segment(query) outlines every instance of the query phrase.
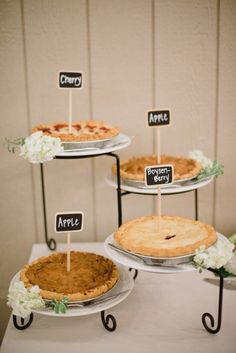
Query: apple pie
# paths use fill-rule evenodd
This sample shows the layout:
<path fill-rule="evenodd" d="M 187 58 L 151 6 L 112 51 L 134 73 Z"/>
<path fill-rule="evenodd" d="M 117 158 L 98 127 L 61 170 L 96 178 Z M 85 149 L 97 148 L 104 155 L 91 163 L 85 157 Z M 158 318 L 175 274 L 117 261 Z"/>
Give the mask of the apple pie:
<path fill-rule="evenodd" d="M 20 278 L 24 283 L 25 287 L 30 287 L 34 285 L 38 285 L 41 291 L 40 294 L 42 298 L 51 300 L 52 299 L 60 300 L 66 296 L 71 301 L 91 299 L 101 295 L 113 287 L 118 280 L 119 276 L 119 271 L 116 265 L 109 259 L 93 253 L 71 251 L 71 265 L 70 272 L 67 272 L 67 253 L 57 253 L 47 256 L 41 257 L 31 263 L 24 266 L 20 273 Z"/>
<path fill-rule="evenodd" d="M 110 126 L 103 122 L 99 121 L 87 120 L 89 121 L 80 121 L 72 123 L 71 133 L 69 129 L 68 123 L 55 123 L 50 125 L 42 124 L 37 126 L 32 129 L 33 132 L 42 131 L 46 135 L 53 137 L 59 137 L 62 141 L 67 142 L 77 142 L 94 141 L 113 138 L 118 135 L 120 131 L 118 128 Z"/>
<path fill-rule="evenodd" d="M 173 257 L 193 254 L 201 246 L 209 247 L 217 240 L 217 236 L 213 227 L 207 224 L 182 217 L 172 216 L 162 216 L 160 219 L 156 216 L 144 216 L 124 223 L 117 231 L 114 236 L 116 242 L 124 249 L 135 253 L 149 256 L 164 257 Z"/>

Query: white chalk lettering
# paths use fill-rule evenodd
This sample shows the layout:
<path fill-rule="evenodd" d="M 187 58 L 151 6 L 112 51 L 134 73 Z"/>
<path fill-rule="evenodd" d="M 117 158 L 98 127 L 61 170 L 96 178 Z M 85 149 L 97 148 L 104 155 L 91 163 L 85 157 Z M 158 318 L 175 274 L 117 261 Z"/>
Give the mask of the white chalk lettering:
<path fill-rule="evenodd" d="M 155 123 L 168 122 L 168 117 L 167 113 L 160 113 L 156 114 L 150 113 L 149 122 L 150 123 Z"/>
<path fill-rule="evenodd" d="M 147 169 L 148 175 L 154 175 L 156 174 L 158 176 L 162 174 L 167 174 L 169 173 L 169 169 L 166 167 L 164 168 L 149 168 Z"/>
<path fill-rule="evenodd" d="M 170 178 L 169 178 L 170 176 L 169 175 L 157 176 L 158 175 L 154 176 L 154 182 L 160 182 L 164 181 L 164 183 L 169 183 Z"/>
<path fill-rule="evenodd" d="M 58 222 L 58 227 L 64 228 L 71 227 L 76 227 L 80 225 L 79 219 L 78 218 L 72 219 L 74 218 L 65 219 L 63 220 L 60 216 Z"/>
<path fill-rule="evenodd" d="M 82 77 L 83 76 L 75 77 L 70 77 L 66 75 L 62 74 L 60 77 L 60 82 L 63 86 L 63 84 L 67 84 L 68 83 L 78 87 L 81 85 Z"/>

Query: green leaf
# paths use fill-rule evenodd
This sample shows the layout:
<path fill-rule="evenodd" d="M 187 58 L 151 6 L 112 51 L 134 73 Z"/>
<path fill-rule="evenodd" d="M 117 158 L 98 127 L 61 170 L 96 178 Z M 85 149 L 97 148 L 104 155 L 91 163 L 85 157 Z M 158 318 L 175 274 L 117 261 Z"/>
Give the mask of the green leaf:
<path fill-rule="evenodd" d="M 211 166 L 208 166 L 202 169 L 197 178 L 199 180 L 203 179 L 204 178 L 209 176 L 213 176 L 218 177 L 218 176 L 223 174 L 224 172 L 224 166 L 218 162 L 219 161 L 214 160 Z"/>
<path fill-rule="evenodd" d="M 48 305 L 50 307 L 58 314 L 61 313 L 66 313 L 67 309 L 66 302 L 70 301 L 69 300 L 67 297 L 63 297 L 60 301 L 58 301 L 54 299 L 49 302 Z"/>
<path fill-rule="evenodd" d="M 64 303 L 60 303 L 59 305 L 59 309 L 60 313 L 64 313 L 62 314 L 66 313 L 66 307 Z"/>
<path fill-rule="evenodd" d="M 222 267 L 220 268 L 215 271 L 215 275 L 218 277 L 221 277 L 226 278 L 230 276 L 230 273 L 223 268 L 225 267 Z"/>

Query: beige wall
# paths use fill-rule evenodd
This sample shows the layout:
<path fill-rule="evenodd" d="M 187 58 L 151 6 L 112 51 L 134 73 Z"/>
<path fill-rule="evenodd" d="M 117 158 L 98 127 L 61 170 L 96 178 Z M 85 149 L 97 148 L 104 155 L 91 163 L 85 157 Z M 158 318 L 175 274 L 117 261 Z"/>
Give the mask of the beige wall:
<path fill-rule="evenodd" d="M 119 153 L 122 158 L 137 154 L 149 154 L 155 151 L 156 138 L 152 130 L 146 128 L 145 113 L 147 109 L 169 107 L 172 112 L 172 126 L 162 130 L 162 152 L 187 155 L 190 150 L 198 148 L 211 158 L 217 157 L 225 166 L 225 174 L 216 183 L 201 190 L 199 194 L 200 219 L 216 225 L 217 229 L 228 236 L 236 231 L 234 206 L 236 194 L 233 175 L 236 171 L 234 162 L 236 127 L 235 111 L 236 107 L 235 91 L 236 87 L 236 2 L 232 0 L 85 0 L 10 0 L 0 0 L 0 57 L 1 83 L 0 87 L 1 127 L 1 139 L 28 135 L 35 124 L 53 121 L 64 121 L 67 117 L 69 92 L 57 89 L 57 74 L 59 70 L 81 70 L 84 74 L 84 89 L 74 93 L 73 119 L 102 119 L 121 128 L 124 133 L 135 137 L 131 146 Z M 11 276 L 27 261 L 32 243 L 44 241 L 39 167 L 28 163 L 15 155 L 10 155 L 1 144 L 1 217 L 0 296 L 4 299 Z M 103 180 L 113 161 L 109 156 L 92 160 L 88 159 L 75 161 L 53 161 L 45 165 L 49 230 L 50 236 L 54 236 L 53 227 L 54 214 L 59 210 L 83 210 L 86 218 L 84 232 L 73 235 L 73 241 L 85 241 L 102 240 L 117 227 L 116 194 Z M 123 199 L 124 220 L 155 212 L 155 200 L 151 197 L 131 195 Z M 163 203 L 164 213 L 194 216 L 194 206 L 192 193 L 164 198 Z"/>

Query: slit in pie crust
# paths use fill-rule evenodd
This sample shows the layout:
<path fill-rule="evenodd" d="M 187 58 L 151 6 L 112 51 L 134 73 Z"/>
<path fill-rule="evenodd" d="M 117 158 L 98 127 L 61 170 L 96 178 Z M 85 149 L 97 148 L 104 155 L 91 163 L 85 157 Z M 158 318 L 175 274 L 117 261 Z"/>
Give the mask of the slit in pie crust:
<path fill-rule="evenodd" d="M 72 123 L 72 130 L 70 133 L 68 123 L 64 122 L 66 123 L 43 124 L 37 126 L 32 129 L 32 132 L 42 131 L 46 135 L 53 137 L 59 137 L 62 141 L 67 142 L 77 142 L 98 140 L 109 139 L 114 137 L 118 135 L 120 131 L 118 128 L 110 126 L 105 123 L 101 121 L 88 120 L 86 121 L 80 121 Z"/>
<path fill-rule="evenodd" d="M 38 285 L 40 289 L 40 294 L 42 298 L 51 300 L 52 299 L 60 300 L 66 296 L 71 301 L 92 299 L 105 293 L 115 285 L 119 277 L 119 271 L 116 265 L 111 260 L 100 255 L 92 253 L 71 251 L 71 268 L 70 272 L 67 272 L 67 257 L 66 253 L 57 253 L 47 256 L 41 257 L 31 263 L 24 266 L 20 273 L 20 278 L 24 283 L 25 287 L 30 287 L 34 285 Z"/>
<path fill-rule="evenodd" d="M 131 180 L 140 181 L 144 181 L 144 173 L 145 167 L 153 165 L 157 165 L 157 157 L 154 155 L 149 155 L 151 156 L 133 157 L 125 161 L 121 161 L 120 166 L 120 172 L 121 178 Z M 175 156 L 161 155 L 161 164 L 172 164 L 174 168 L 174 180 L 179 180 L 183 179 L 192 178 L 198 175 L 202 167 L 197 161 L 191 158 Z M 113 175 L 116 175 L 116 163 L 112 167 L 112 171 Z"/>
<path fill-rule="evenodd" d="M 201 246 L 209 247 L 217 240 L 217 236 L 213 227 L 204 223 L 186 218 L 174 216 L 162 216 L 160 220 L 160 229 L 158 229 L 158 222 L 159 218 L 156 216 L 144 216 L 124 223 L 117 231 L 114 236 L 116 242 L 123 248 L 134 253 L 150 256 L 165 257 L 174 257 L 192 254 Z"/>

